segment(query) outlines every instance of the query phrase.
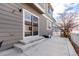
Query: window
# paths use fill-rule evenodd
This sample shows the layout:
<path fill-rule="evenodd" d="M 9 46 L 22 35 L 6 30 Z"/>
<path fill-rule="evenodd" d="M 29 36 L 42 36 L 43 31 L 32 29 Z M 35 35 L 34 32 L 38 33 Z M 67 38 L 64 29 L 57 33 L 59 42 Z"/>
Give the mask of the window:
<path fill-rule="evenodd" d="M 52 6 L 51 8 L 49 4 L 48 6 L 48 15 L 51 16 L 53 15 L 53 13 Z"/>
<path fill-rule="evenodd" d="M 47 20 L 47 30 L 51 30 L 52 29 L 52 25 L 50 20 Z"/>
<path fill-rule="evenodd" d="M 38 18 L 35 16 L 31 14 L 25 10 L 23 10 L 24 14 L 23 12 L 24 17 L 23 21 L 24 19 L 24 32 L 25 38 L 27 36 L 38 35 Z"/>

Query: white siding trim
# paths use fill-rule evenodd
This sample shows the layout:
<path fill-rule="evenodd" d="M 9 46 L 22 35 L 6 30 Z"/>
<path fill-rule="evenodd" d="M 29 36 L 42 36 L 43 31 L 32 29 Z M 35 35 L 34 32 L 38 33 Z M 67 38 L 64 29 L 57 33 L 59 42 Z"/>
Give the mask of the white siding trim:
<path fill-rule="evenodd" d="M 36 3 L 33 4 L 38 8 L 44 13 L 45 13 L 44 9 L 38 4 Z"/>
<path fill-rule="evenodd" d="M 49 17 L 44 14 L 42 14 L 45 18 L 52 22 L 53 22 L 53 20 L 49 18 Z"/>

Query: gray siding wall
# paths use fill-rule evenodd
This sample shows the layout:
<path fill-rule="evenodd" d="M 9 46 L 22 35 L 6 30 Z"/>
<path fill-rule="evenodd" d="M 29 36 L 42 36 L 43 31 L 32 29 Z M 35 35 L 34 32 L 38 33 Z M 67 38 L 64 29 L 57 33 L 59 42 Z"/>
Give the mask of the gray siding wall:
<path fill-rule="evenodd" d="M 27 10 L 35 15 L 39 17 L 38 24 L 38 31 L 39 35 L 47 34 L 51 34 L 52 36 L 52 30 L 47 30 L 47 22 L 48 18 L 47 20 L 44 16 L 41 15 L 43 14 L 38 13 L 37 10 L 36 10 L 32 7 L 27 4 L 23 4 L 23 8 Z M 46 4 L 45 3 L 45 5 L 46 5 Z M 47 10 L 47 9 L 46 8 L 46 10 Z"/>
<path fill-rule="evenodd" d="M 39 18 L 38 22 L 39 22 L 38 26 L 39 30 L 37 31 L 39 31 L 39 35 L 48 34 L 52 34 L 52 30 L 47 30 L 47 19 L 43 17 L 45 16 L 43 16 L 30 6 L 27 5 L 29 4 L 11 4 L 13 3 L 9 4 L 3 3 L 5 4 L 0 4 L 0 41 L 4 40 L 2 41 L 4 41 L 1 48 L 0 49 L 1 50 L 11 47 L 12 47 L 13 44 L 19 40 L 23 39 L 23 18 L 22 14 L 23 16 L 22 12 L 18 12 L 20 11 L 18 10 L 23 8 L 34 14 L 38 16 Z"/>
<path fill-rule="evenodd" d="M 40 35 L 48 35 L 48 34 L 52 35 L 53 31 L 52 33 L 52 28 L 51 30 L 47 30 L 47 22 L 48 18 L 47 20 L 44 16 L 40 16 L 40 25 L 39 23 L 40 27 L 40 33 L 39 31 Z"/>
<path fill-rule="evenodd" d="M 22 39 L 23 34 L 22 33 L 23 27 L 22 29 L 23 25 L 22 12 L 19 12 L 19 8 L 21 8 L 19 4 L 9 4 L 3 3 L 1 4 L 0 2 L 0 41 L 4 40 L 3 41 L 3 43 L 1 48 L 0 49 L 0 50 L 4 50 L 3 49 L 11 47 L 13 44 L 13 43 L 17 42 L 17 41 Z"/>

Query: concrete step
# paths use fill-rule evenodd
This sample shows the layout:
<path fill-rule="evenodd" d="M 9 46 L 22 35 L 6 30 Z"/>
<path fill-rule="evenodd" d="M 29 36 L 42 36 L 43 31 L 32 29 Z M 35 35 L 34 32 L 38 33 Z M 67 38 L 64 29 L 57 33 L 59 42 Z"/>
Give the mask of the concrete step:
<path fill-rule="evenodd" d="M 34 43 L 32 42 L 38 41 L 42 39 L 44 39 L 44 37 L 40 36 L 30 36 L 32 37 L 27 37 L 22 40 L 19 41 L 20 43 L 25 44 Z"/>
<path fill-rule="evenodd" d="M 22 52 L 29 49 L 29 48 L 34 46 L 38 44 L 44 40 L 45 39 L 40 39 L 42 40 L 35 41 L 31 43 L 26 44 L 18 43 L 14 44 L 14 47 L 21 52 Z"/>

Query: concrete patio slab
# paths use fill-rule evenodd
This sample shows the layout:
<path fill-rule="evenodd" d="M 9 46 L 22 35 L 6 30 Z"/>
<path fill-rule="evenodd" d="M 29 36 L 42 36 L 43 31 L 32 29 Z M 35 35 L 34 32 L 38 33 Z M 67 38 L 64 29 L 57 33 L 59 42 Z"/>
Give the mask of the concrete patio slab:
<path fill-rule="evenodd" d="M 77 56 L 77 55 L 73 47 L 70 42 L 67 38 L 55 37 L 50 38 L 52 39 L 46 39 L 42 42 L 41 43 L 34 46 L 23 52 L 19 52 L 14 48 L 7 50 L 3 52 L 0 52 L 0 55 L 7 56 Z"/>
<path fill-rule="evenodd" d="M 43 42 L 37 46 L 35 46 L 34 48 L 28 49 L 30 50 L 23 52 L 27 55 L 38 56 L 66 56 L 75 55 L 73 56 L 77 55 L 75 52 L 75 51 L 70 43 L 68 39 L 64 38 L 56 37 L 51 37 L 53 38 L 49 39 L 48 40 Z M 71 52 L 70 51 L 72 51 L 72 55 Z"/>

